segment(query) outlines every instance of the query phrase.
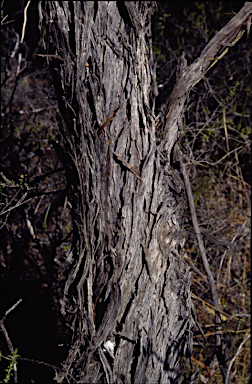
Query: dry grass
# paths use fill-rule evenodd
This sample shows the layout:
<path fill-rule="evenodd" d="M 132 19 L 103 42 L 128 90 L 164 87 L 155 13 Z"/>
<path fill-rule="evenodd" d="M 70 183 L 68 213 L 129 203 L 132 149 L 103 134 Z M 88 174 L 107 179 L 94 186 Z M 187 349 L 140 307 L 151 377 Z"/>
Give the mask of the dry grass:
<path fill-rule="evenodd" d="M 216 282 L 223 311 L 231 316 L 223 316 L 222 331 L 224 343 L 229 347 L 228 359 L 229 363 L 236 354 L 238 348 L 250 331 L 250 267 L 251 263 L 250 248 L 250 218 L 251 207 L 250 203 L 251 187 L 241 179 L 241 173 L 230 175 L 220 173 L 217 177 L 210 169 L 198 170 L 198 176 L 194 179 L 192 186 L 197 204 L 197 213 L 200 226 L 204 229 L 205 245 L 209 262 Z M 201 336 L 197 336 L 199 343 L 195 338 L 194 355 L 192 360 L 193 368 L 201 367 L 200 382 L 205 383 L 223 383 L 223 378 L 217 362 L 215 344 L 215 323 L 214 310 L 205 303 L 212 304 L 210 290 L 202 275 L 192 270 L 193 275 L 192 286 L 192 291 L 198 298 L 194 297 L 194 303 L 198 320 L 204 332 L 207 342 L 206 344 Z M 250 376 L 250 338 L 242 347 L 231 368 L 231 383 L 241 384 L 249 382 Z M 193 260 L 194 265 L 205 275 L 204 269 L 200 258 L 193 230 L 190 230 L 186 246 L 187 259 Z"/>

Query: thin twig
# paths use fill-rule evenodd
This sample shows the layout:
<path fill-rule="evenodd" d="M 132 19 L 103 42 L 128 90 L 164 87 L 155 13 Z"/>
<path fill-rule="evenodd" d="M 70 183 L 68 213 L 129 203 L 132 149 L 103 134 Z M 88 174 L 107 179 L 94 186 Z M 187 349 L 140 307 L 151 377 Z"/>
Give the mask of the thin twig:
<path fill-rule="evenodd" d="M 230 244 L 230 246 L 233 245 L 236 239 L 240 234 L 243 230 L 245 226 L 247 223 L 248 219 L 246 219 L 243 224 L 239 231 L 236 232 Z M 224 261 L 225 256 L 227 252 L 227 251 L 226 249 L 222 256 L 219 267 L 217 277 L 217 286 L 219 283 L 219 278 L 222 267 L 222 265 Z"/>
<path fill-rule="evenodd" d="M 218 349 L 222 343 L 221 338 L 221 334 L 217 331 L 220 331 L 221 325 L 221 321 L 220 312 L 222 312 L 222 308 L 220 302 L 214 279 L 207 258 L 203 241 L 200 231 L 196 214 L 193 196 L 191 187 L 188 175 L 180 153 L 181 149 L 177 146 L 175 150 L 177 151 L 177 155 L 180 165 L 182 174 L 184 179 L 184 183 L 188 199 L 189 206 L 191 214 L 195 235 L 198 243 L 200 253 L 207 276 L 215 309 L 216 333 L 216 345 Z M 223 372 L 223 376 L 225 376 L 225 367 L 223 363 L 219 360 L 220 367 Z"/>
<path fill-rule="evenodd" d="M 194 229 L 197 241 L 198 241 L 199 249 L 207 276 L 211 291 L 214 305 L 219 310 L 221 310 L 221 306 L 219 300 L 217 291 L 212 273 L 208 262 L 203 242 L 199 227 L 195 209 L 193 196 L 189 179 L 187 172 L 180 153 L 180 147 L 177 152 L 178 158 L 180 163 L 182 175 L 183 175 L 185 187 L 188 199 L 189 206 L 191 214 Z"/>
<path fill-rule="evenodd" d="M 235 319 L 242 322 L 246 323 L 246 321 L 239 318 L 233 315 L 227 314 L 227 313 L 222 311 L 210 304 L 205 301 L 193 293 L 191 292 L 192 297 L 193 297 L 199 300 L 205 304 L 207 306 L 214 309 L 215 310 L 217 310 L 222 314 L 227 317 Z M 224 331 L 220 331 L 220 333 L 222 332 Z"/>
<path fill-rule="evenodd" d="M 24 194 L 15 205 L 16 206 L 11 207 L 0 213 L 0 215 L 4 215 L 5 213 L 9 212 L 18 207 L 31 200 L 33 198 L 30 198 L 26 200 L 25 199 L 28 193 L 29 192 L 25 192 Z"/>
<path fill-rule="evenodd" d="M 225 382 L 225 384 L 228 384 L 230 381 L 230 376 L 231 368 L 234 362 L 238 356 L 241 351 L 241 350 L 243 346 L 250 337 L 252 335 L 248 334 L 244 340 L 242 342 L 238 348 L 237 351 L 235 355 L 230 362 L 229 366 L 228 366 Z"/>
<path fill-rule="evenodd" d="M 22 29 L 22 33 L 20 42 L 22 45 L 24 38 L 26 25 L 27 23 L 27 10 L 31 2 L 30 0 L 29 0 L 26 5 L 25 9 L 24 10 L 24 20 Z M 22 58 L 22 54 L 21 51 L 18 55 L 18 63 L 16 73 L 16 77 L 18 77 L 18 75 L 22 72 L 20 71 Z"/>
<path fill-rule="evenodd" d="M 22 300 L 22 298 L 18 300 L 11 308 L 6 311 L 4 316 L 2 320 L 3 321 L 4 321 L 7 315 L 17 307 L 18 304 L 19 306 L 19 304 Z"/>
<path fill-rule="evenodd" d="M 61 368 L 51 364 L 45 363 L 45 362 L 32 359 L 28 358 L 21 357 L 17 357 L 16 360 L 19 361 L 27 361 L 33 363 L 37 363 L 35 364 L 41 365 L 41 364 L 54 369 L 57 370 L 64 372 L 65 370 Z M 8 357 L 2 355 L 1 357 L 8 361 L 12 361 L 12 359 Z"/>
<path fill-rule="evenodd" d="M 2 330 L 4 335 L 9 349 L 14 359 L 13 367 L 14 373 L 14 383 L 17 383 L 17 366 L 15 356 L 15 352 L 11 341 L 8 335 L 8 333 L 4 325 L 4 321 L 9 313 L 16 308 L 18 304 L 22 301 L 22 298 L 21 298 L 9 309 L 6 311 L 3 317 L 0 321 L 0 326 Z"/>
<path fill-rule="evenodd" d="M 25 30 L 27 22 L 27 10 L 31 2 L 32 1 L 28 1 L 25 7 L 24 12 L 24 20 L 22 29 L 21 42 L 22 43 L 23 43 L 25 32 Z"/>
<path fill-rule="evenodd" d="M 123 159 L 120 155 L 115 152 L 112 153 L 120 160 L 123 165 L 127 168 L 141 181 L 142 181 L 140 175 L 138 171 L 135 167 L 132 166 Z"/>
<path fill-rule="evenodd" d="M 200 276 L 201 276 L 201 277 L 205 283 L 208 283 L 207 277 L 194 265 L 192 260 L 186 255 L 185 257 L 184 255 L 185 258 L 188 262 L 193 270 Z"/>

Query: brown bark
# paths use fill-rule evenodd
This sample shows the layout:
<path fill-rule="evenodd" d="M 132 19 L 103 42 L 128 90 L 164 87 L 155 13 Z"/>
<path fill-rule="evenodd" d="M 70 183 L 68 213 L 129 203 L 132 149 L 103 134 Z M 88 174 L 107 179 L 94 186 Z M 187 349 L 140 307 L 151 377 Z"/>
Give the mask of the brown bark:
<path fill-rule="evenodd" d="M 200 59 L 188 67 L 183 59 L 177 84 L 171 97 L 163 138 L 158 149 L 155 134 L 154 97 L 155 81 L 151 44 L 150 18 L 153 4 L 146 2 L 44 2 L 40 9 L 41 22 L 47 26 L 46 46 L 58 96 L 60 127 L 68 164 L 67 169 L 70 194 L 73 210 L 74 239 L 73 244 L 74 265 L 66 283 L 62 303 L 62 312 L 71 315 L 73 334 L 72 344 L 67 358 L 63 365 L 65 371 L 57 376 L 57 382 L 104 382 L 167 383 L 176 382 L 184 365 L 184 355 L 186 350 L 191 354 L 192 340 L 193 309 L 190 293 L 190 273 L 183 256 L 183 240 L 181 234 L 182 214 L 173 194 L 177 184 L 171 184 L 170 152 L 176 140 L 186 98 L 190 90 L 203 74 L 209 65 L 207 57 L 215 55 L 224 44 L 232 42 L 242 23 L 236 24 L 226 34 L 224 39 L 215 41 L 213 46 L 205 48 Z M 104 351 L 104 343 L 109 339 L 115 344 L 114 357 Z"/>

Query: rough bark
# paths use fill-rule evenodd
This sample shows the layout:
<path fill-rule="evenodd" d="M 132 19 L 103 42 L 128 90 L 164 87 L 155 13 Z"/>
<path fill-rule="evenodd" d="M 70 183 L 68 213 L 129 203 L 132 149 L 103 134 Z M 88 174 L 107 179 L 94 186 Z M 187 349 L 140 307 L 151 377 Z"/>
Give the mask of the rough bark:
<path fill-rule="evenodd" d="M 202 77 L 213 61 L 215 55 L 223 57 L 226 47 L 232 45 L 241 27 L 251 19 L 251 3 L 246 3 L 242 9 L 210 42 L 196 61 L 188 67 L 183 56 L 178 72 L 177 83 L 171 96 L 161 141 L 157 147 L 154 110 L 155 76 L 151 46 L 150 14 L 152 5 L 148 3 L 84 2 L 47 2 L 40 8 L 41 19 L 48 27 L 47 50 L 59 100 L 59 120 L 67 158 L 65 162 L 73 211 L 74 234 L 73 251 L 75 263 L 66 283 L 61 311 L 72 314 L 73 342 L 64 366 L 65 372 L 59 374 L 56 381 L 103 382 L 160 382 L 165 383 L 176 382 L 183 366 L 185 349 L 191 352 L 192 305 L 190 295 L 190 274 L 183 257 L 181 233 L 181 214 L 173 194 L 180 189 L 171 175 L 170 154 L 176 140 L 187 96 L 190 90 Z M 114 356 L 104 352 L 104 343 L 110 339 L 115 345 Z"/>
<path fill-rule="evenodd" d="M 170 164 L 162 158 L 156 146 L 153 92 L 155 76 L 153 66 L 150 20 L 153 5 L 146 2 L 133 3 L 129 2 L 46 2 L 40 6 L 40 19 L 47 27 L 47 51 L 59 101 L 59 119 L 67 160 L 67 172 L 73 210 L 74 233 L 73 252 L 75 263 L 66 283 L 62 305 L 62 312 L 72 313 L 73 344 L 63 365 L 65 371 L 57 376 L 57 382 L 103 382 L 170 383 L 178 378 L 184 363 L 184 356 L 187 349 L 191 350 L 192 304 L 190 294 L 190 273 L 183 256 L 181 233 L 181 215 L 171 185 Z M 108 339 L 115 343 L 114 357 L 103 351 L 104 344 Z"/>

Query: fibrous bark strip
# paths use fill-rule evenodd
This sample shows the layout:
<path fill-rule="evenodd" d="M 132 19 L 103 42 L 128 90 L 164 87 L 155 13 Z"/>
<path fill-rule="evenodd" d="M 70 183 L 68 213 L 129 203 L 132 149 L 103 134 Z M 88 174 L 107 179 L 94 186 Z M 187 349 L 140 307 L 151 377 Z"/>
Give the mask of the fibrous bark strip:
<path fill-rule="evenodd" d="M 73 343 L 64 365 L 66 372 L 58 374 L 58 383 L 74 377 L 79 382 L 106 382 L 167 383 L 174 382 L 181 370 L 186 349 L 191 350 L 192 304 L 190 294 L 190 273 L 183 256 L 181 235 L 181 214 L 170 186 L 170 164 L 161 157 L 156 145 L 153 84 L 155 78 L 152 54 L 150 20 L 152 6 L 147 2 L 117 2 L 46 2 L 40 9 L 41 19 L 48 27 L 48 54 L 59 55 L 64 60 L 49 59 L 59 100 L 60 128 L 72 172 L 68 176 L 73 207 L 74 239 L 73 248 L 75 263 L 66 283 L 63 300 L 63 312 L 72 313 Z M 103 351 L 104 343 L 110 339 L 115 345 L 113 360 Z"/>

